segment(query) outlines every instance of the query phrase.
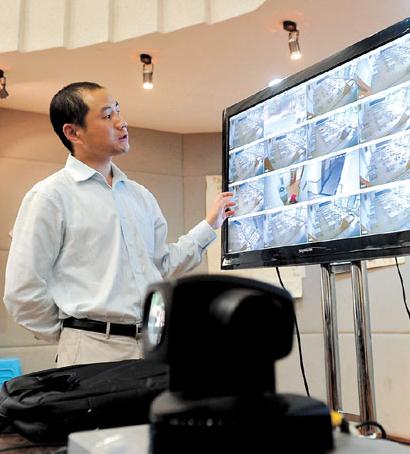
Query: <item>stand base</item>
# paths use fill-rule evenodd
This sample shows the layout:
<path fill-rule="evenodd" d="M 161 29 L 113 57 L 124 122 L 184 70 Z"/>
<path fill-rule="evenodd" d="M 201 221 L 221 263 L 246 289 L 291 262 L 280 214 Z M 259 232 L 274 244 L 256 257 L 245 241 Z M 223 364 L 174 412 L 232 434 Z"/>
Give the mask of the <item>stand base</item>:
<path fill-rule="evenodd" d="M 293 394 L 266 394 L 258 396 L 240 397 L 231 396 L 198 400 L 187 400 L 176 394 L 166 391 L 156 398 L 151 406 L 150 453 L 155 454 L 168 454 L 172 453 L 185 454 L 213 454 L 277 452 L 278 446 L 286 446 L 286 452 L 296 452 L 301 449 L 305 452 L 325 453 L 333 448 L 333 438 L 331 420 L 328 407 L 318 400 Z"/>

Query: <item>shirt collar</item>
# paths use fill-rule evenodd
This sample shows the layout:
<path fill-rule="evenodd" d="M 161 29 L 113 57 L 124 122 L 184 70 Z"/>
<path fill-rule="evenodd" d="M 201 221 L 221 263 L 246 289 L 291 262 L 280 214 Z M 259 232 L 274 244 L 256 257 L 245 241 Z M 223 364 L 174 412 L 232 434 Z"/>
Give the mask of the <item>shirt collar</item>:
<path fill-rule="evenodd" d="M 113 187 L 117 182 L 122 181 L 124 181 L 128 179 L 126 174 L 119 169 L 113 162 L 112 164 L 113 182 Z"/>
<path fill-rule="evenodd" d="M 70 154 L 67 159 L 65 167 L 75 181 L 78 182 L 84 181 L 89 179 L 93 176 L 98 173 L 96 170 L 90 167 Z M 113 182 L 123 181 L 127 180 L 126 174 L 121 171 L 113 162 L 112 164 Z"/>
<path fill-rule="evenodd" d="M 72 177 L 76 182 L 84 181 L 92 177 L 97 171 L 76 158 L 70 154 L 67 159 L 65 167 Z"/>

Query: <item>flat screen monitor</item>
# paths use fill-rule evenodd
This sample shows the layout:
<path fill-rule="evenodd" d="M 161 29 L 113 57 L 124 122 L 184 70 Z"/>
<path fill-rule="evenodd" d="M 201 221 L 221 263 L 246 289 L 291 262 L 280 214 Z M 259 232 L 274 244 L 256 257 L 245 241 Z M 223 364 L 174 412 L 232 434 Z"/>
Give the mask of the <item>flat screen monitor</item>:
<path fill-rule="evenodd" d="M 224 110 L 223 125 L 223 188 L 234 193 L 236 213 L 224 223 L 222 234 L 222 268 L 227 269 L 352 261 L 410 254 L 410 19 L 406 19 L 283 81 L 279 85 L 267 88 Z"/>

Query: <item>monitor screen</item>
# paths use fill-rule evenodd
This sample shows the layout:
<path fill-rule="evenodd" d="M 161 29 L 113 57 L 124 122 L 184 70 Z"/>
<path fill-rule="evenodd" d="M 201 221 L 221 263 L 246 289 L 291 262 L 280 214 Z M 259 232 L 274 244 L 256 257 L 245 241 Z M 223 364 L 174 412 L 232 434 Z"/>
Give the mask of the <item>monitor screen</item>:
<path fill-rule="evenodd" d="M 410 254 L 410 32 L 410 19 L 406 19 L 283 81 L 277 86 L 268 88 L 226 109 L 223 122 L 223 187 L 234 194 L 236 213 L 223 225 L 222 268 L 230 268 L 325 263 Z"/>

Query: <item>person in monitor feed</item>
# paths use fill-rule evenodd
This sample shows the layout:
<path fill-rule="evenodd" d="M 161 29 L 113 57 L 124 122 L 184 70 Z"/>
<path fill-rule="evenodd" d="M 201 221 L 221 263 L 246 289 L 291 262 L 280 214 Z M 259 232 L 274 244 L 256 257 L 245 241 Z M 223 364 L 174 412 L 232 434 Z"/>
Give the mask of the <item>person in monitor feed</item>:
<path fill-rule="evenodd" d="M 400 231 L 410 229 L 410 220 L 409 216 L 410 204 L 410 188 L 406 185 L 399 185 L 377 191 L 367 192 L 361 195 L 362 214 L 361 219 L 363 234 L 376 234 Z"/>
<path fill-rule="evenodd" d="M 370 187 L 397 181 L 405 180 L 410 178 L 410 133 L 406 133 L 406 135 L 396 138 L 390 140 L 386 140 L 360 149 L 360 184 L 362 188 Z"/>
<path fill-rule="evenodd" d="M 308 131 L 308 155 L 313 158 L 322 156 L 326 154 L 354 146 L 358 143 L 358 121 L 357 106 L 343 111 L 309 124 Z"/>
<path fill-rule="evenodd" d="M 229 215 L 234 214 L 230 192 L 221 193 L 216 198 L 205 219 L 174 243 L 167 243 L 167 223 L 155 198 L 145 187 L 129 179 L 111 160 L 130 151 L 128 126 L 120 110 L 119 103 L 105 88 L 93 82 L 81 82 L 67 85 L 53 97 L 50 107 L 50 119 L 56 133 L 70 153 L 64 168 L 34 186 L 24 197 L 13 230 L 13 237 L 7 264 L 4 302 L 9 312 L 17 322 L 40 338 L 50 342 L 58 342 L 58 367 L 74 364 L 141 358 L 142 352 L 140 334 L 144 296 L 148 285 L 164 278 L 172 278 L 192 269 L 199 264 L 206 248 L 216 237 L 215 231 Z M 155 323 L 162 324 L 159 318 Z"/>
<path fill-rule="evenodd" d="M 308 206 L 308 234 L 310 242 L 323 241 L 359 236 L 360 234 L 360 216 L 359 211 L 360 199 L 358 195 L 331 200 Z"/>
<path fill-rule="evenodd" d="M 404 87 L 367 102 L 362 105 L 359 116 L 360 138 L 361 143 L 376 139 L 406 130 L 410 128 L 410 87 Z"/>
<path fill-rule="evenodd" d="M 282 172 L 277 172 L 267 175 L 264 179 L 264 191 L 265 209 L 271 209 L 293 204 L 306 200 L 307 192 L 307 186 L 305 166 L 299 166 L 291 169 L 287 169 Z"/>

